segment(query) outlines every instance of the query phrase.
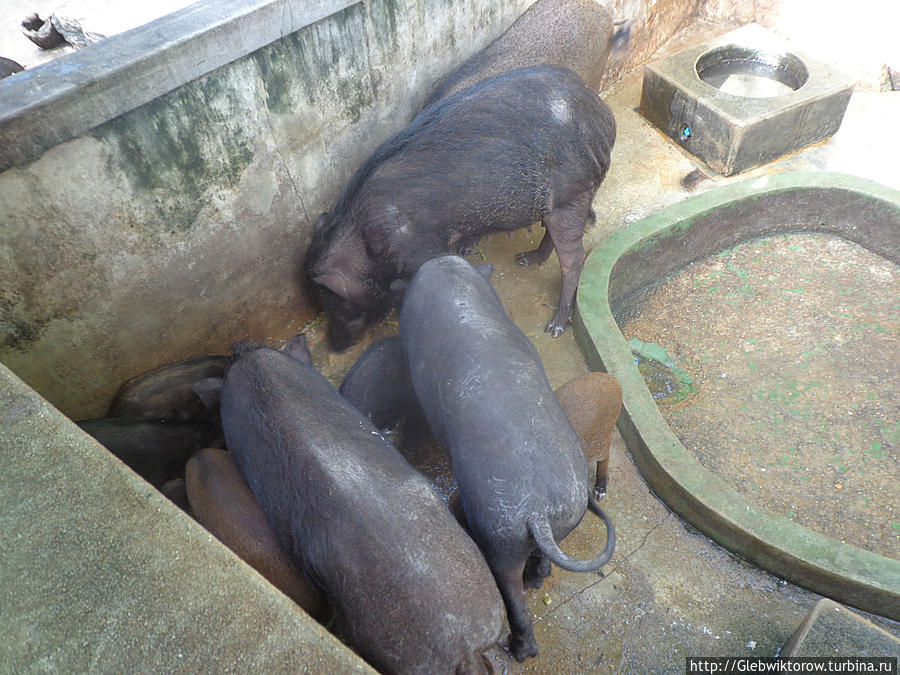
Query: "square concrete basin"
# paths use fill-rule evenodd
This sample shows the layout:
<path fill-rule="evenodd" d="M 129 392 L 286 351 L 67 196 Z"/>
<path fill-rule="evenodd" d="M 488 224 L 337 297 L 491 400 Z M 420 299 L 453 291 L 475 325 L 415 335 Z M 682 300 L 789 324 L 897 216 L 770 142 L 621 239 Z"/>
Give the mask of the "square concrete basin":
<path fill-rule="evenodd" d="M 750 169 L 829 137 L 839 129 L 852 92 L 852 81 L 834 68 L 794 51 L 788 43 L 756 24 L 750 24 L 713 40 L 645 65 L 640 108 L 641 114 L 687 151 L 704 161 L 720 174 L 729 175 Z"/>

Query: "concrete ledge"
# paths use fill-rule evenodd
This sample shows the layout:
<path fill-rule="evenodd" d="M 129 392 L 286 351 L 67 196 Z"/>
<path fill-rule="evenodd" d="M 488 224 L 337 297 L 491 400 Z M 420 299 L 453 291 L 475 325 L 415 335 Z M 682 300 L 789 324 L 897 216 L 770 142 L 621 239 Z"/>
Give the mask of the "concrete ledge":
<path fill-rule="evenodd" d="M 613 374 L 623 387 L 624 406 L 618 426 L 648 484 L 670 507 L 718 543 L 778 576 L 845 603 L 895 620 L 900 619 L 900 562 L 832 539 L 749 502 L 710 472 L 690 455 L 667 425 L 635 365 L 633 357 L 613 314 L 628 297 L 689 263 L 754 237 L 789 231 L 825 231 L 856 242 L 893 261 L 900 261 L 900 193 L 878 184 L 850 176 L 822 172 L 783 174 L 750 180 L 711 191 L 668 208 L 621 231 L 601 242 L 589 255 L 579 284 L 575 336 L 590 366 Z"/>
<path fill-rule="evenodd" d="M 101 124 L 151 101 L 189 82 L 323 18 L 361 1 L 355 0 L 203 0 L 138 28 L 107 38 L 50 62 L 0 81 L 0 172 L 33 159 L 54 145 L 72 139 Z"/>
<path fill-rule="evenodd" d="M 6 369 L 0 365 L 0 470 L 3 476 L 0 504 L 0 655 L 3 672 L 179 672 L 192 673 L 375 672 L 271 585 Z"/>
<path fill-rule="evenodd" d="M 823 597 L 816 605 L 782 649 L 780 657 L 836 657 L 850 655 L 868 657 L 896 657 L 900 652 L 900 641 L 889 633 L 845 607 Z"/>

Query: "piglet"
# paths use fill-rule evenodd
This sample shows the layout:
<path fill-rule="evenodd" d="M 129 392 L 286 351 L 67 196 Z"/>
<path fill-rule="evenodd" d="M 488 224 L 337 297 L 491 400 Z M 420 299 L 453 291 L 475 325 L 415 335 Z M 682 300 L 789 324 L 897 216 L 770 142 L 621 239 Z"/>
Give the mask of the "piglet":
<path fill-rule="evenodd" d="M 596 478 L 594 488 L 594 496 L 598 499 L 606 494 L 609 474 L 609 453 L 612 436 L 622 405 L 622 390 L 617 380 L 611 374 L 599 372 L 590 372 L 568 381 L 555 390 L 555 394 L 578 436 L 588 461 L 596 461 Z"/>
<path fill-rule="evenodd" d="M 188 500 L 193 515 L 208 531 L 317 620 L 323 620 L 327 615 L 327 606 L 321 595 L 290 560 L 275 536 L 255 498 L 227 452 L 219 449 L 207 448 L 196 452 L 186 464 L 185 479 Z"/>

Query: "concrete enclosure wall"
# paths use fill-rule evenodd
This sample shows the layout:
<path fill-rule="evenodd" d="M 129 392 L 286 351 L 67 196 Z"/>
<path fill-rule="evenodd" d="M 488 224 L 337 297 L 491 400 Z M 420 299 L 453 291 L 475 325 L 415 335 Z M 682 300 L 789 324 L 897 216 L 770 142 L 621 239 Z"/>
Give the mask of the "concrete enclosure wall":
<path fill-rule="evenodd" d="M 351 173 L 376 145 L 411 119 L 430 83 L 502 32 L 533 0 L 293 0 L 227 0 L 211 9 L 196 6 L 68 55 L 27 73 L 33 82 L 7 78 L 0 86 L 0 230 L 0 360 L 59 409 L 74 419 L 102 416 L 120 382 L 159 365 L 201 354 L 224 353 L 237 339 L 281 340 L 299 331 L 315 312 L 303 292 L 301 264 L 312 223 L 329 206 Z M 645 57 L 693 16 L 697 0 L 654 2 L 616 0 L 609 5 L 614 17 L 632 22 L 632 45 L 611 60 L 610 80 Z M 73 97 L 54 107 L 52 95 L 42 110 L 29 100 L 47 86 Z M 257 48 L 248 39 L 270 28 L 273 40 Z M 107 69 L 93 80 L 83 76 L 93 62 Z M 109 73 L 110 54 L 130 66 Z M 188 41 L 169 32 L 200 28 Z M 195 62 L 215 67 L 207 73 L 190 71 Z M 169 77 L 173 83 L 157 96 L 153 88 Z M 233 20 L 221 19 L 223 5 L 236 13 Z M 262 26 L 246 25 L 250 16 L 261 16 Z M 22 97 L 21 108 L 9 110 Z"/>
<path fill-rule="evenodd" d="M 224 353 L 237 338 L 280 339 L 296 333 L 313 312 L 302 292 L 300 267 L 311 222 L 327 208 L 353 170 L 381 140 L 406 125 L 431 81 L 504 30 L 530 3 L 526 0 L 498 4 L 485 0 L 371 0 L 350 5 L 84 133 L 0 174 L 0 360 L 73 419 L 103 415 L 116 386 L 126 379 L 160 364 L 205 353 Z M 86 59 L 101 43 L 67 56 L 69 60 Z"/>

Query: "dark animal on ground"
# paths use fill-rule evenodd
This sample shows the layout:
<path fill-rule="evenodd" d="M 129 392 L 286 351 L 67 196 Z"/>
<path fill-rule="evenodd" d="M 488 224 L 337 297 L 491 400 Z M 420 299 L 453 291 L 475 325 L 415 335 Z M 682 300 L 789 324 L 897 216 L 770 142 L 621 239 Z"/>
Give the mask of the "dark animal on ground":
<path fill-rule="evenodd" d="M 404 436 L 416 436 L 427 431 L 427 423 L 415 397 L 399 338 L 395 336 L 374 341 L 357 360 L 344 377 L 339 388 L 341 395 L 371 420 L 378 429 L 388 429 L 398 426 L 402 427 Z"/>
<path fill-rule="evenodd" d="M 158 489 L 169 480 L 183 476 L 185 464 L 192 453 L 201 448 L 222 446 L 222 429 L 216 424 L 200 420 L 177 420 L 130 418 L 100 418 L 75 422 L 84 431 L 92 436 L 112 453 Z"/>
<path fill-rule="evenodd" d="M 238 344 L 221 391 L 221 415 L 228 448 L 286 553 L 322 592 L 333 612 L 337 632 L 378 670 L 394 673 L 488 672 L 490 667 L 482 653 L 494 643 L 502 627 L 503 605 L 484 559 L 429 484 L 356 408 L 352 407 L 312 365 L 301 335 L 280 351 L 245 343 Z"/>
<path fill-rule="evenodd" d="M 613 22 L 607 9 L 594 0 L 537 0 L 503 33 L 486 47 L 468 59 L 432 86 L 423 103 L 423 108 L 448 95 L 483 80 L 517 68 L 548 64 L 568 67 L 578 74 L 589 88 L 597 92 L 604 75 L 613 37 Z"/>
<path fill-rule="evenodd" d="M 557 337 L 571 319 L 576 289 L 584 261 L 583 232 L 593 216 L 591 203 L 608 170 L 616 125 L 611 111 L 572 71 L 553 65 L 514 70 L 445 97 L 419 114 L 406 129 L 381 145 L 354 174 L 330 212 L 320 217 L 306 255 L 305 269 L 311 288 L 329 319 L 329 344 L 335 350 L 343 350 L 360 338 L 366 326 L 384 316 L 395 304 L 396 296 L 390 289 L 392 281 L 410 278 L 424 261 L 447 252 L 464 252 L 474 247 L 481 236 L 495 231 L 513 231 L 541 220 L 546 230 L 538 249 L 518 254 L 517 259 L 523 265 L 543 263 L 556 248 L 562 279 L 559 306 L 547 329 Z"/>
<path fill-rule="evenodd" d="M 597 571 L 612 555 L 615 541 L 613 527 L 590 493 L 587 463 L 578 437 L 549 385 L 536 349 L 506 313 L 488 279 L 461 257 L 444 255 L 424 263 L 408 285 L 400 314 L 400 337 L 416 394 L 435 435 L 449 452 L 468 529 L 484 553 L 503 596 L 512 633 L 509 647 L 518 661 L 537 654 L 530 613 L 524 598 L 524 586 L 539 586 L 550 571 L 551 561 L 571 571 Z M 607 524 L 607 546 L 592 560 L 578 560 L 564 553 L 557 543 L 579 524 L 588 506 Z"/>
<path fill-rule="evenodd" d="M 168 419 L 202 419 L 212 422 L 218 422 L 218 413 L 207 408 L 196 392 L 197 384 L 208 378 L 221 378 L 229 361 L 228 356 L 202 356 L 164 365 L 130 379 L 121 386 L 114 398 L 107 417 L 154 417 Z"/>

